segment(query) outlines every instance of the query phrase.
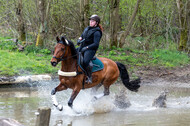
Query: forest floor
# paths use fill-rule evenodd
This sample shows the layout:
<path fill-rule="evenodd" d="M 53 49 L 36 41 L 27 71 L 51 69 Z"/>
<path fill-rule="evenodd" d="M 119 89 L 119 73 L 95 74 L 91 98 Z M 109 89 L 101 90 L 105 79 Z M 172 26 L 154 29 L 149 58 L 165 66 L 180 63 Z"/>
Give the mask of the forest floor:
<path fill-rule="evenodd" d="M 151 83 L 152 85 L 152 82 L 157 81 L 156 85 L 157 84 L 160 84 L 158 83 L 159 81 L 161 85 L 163 81 L 165 82 L 169 82 L 167 83 L 174 86 L 185 87 L 190 87 L 190 64 L 185 66 L 180 67 L 172 68 L 174 69 L 169 69 L 157 67 L 148 67 L 140 68 L 134 73 L 137 75 L 142 78 L 141 79 L 142 83 Z"/>

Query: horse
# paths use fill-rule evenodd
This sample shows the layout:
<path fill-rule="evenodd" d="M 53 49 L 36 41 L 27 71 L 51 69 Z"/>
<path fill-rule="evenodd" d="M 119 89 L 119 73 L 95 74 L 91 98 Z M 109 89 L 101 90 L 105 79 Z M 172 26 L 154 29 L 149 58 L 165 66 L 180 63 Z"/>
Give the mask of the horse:
<path fill-rule="evenodd" d="M 86 77 L 85 73 L 79 65 L 78 62 L 78 57 L 79 59 L 77 48 L 76 50 L 75 46 L 72 41 L 68 40 L 64 37 L 58 38 L 60 37 L 56 37 L 57 43 L 54 50 L 53 56 L 51 60 L 51 65 L 55 67 L 60 61 L 61 63 L 61 70 L 59 70 L 59 78 L 60 82 L 58 86 L 54 88 L 51 92 L 52 101 L 54 106 L 59 110 L 62 111 L 63 107 L 63 106 L 58 103 L 55 94 L 59 91 L 65 90 L 69 88 L 73 90 L 70 98 L 68 102 L 68 106 L 72 108 L 74 100 L 80 91 L 80 90 L 84 88 L 85 89 L 94 87 L 93 91 L 97 91 L 99 87 L 104 86 L 104 90 L 102 94 L 102 95 L 95 97 L 99 98 L 103 96 L 109 95 L 110 93 L 109 89 L 112 84 L 117 80 L 120 75 L 122 82 L 126 88 L 132 91 L 137 92 L 139 87 L 140 87 L 140 77 L 135 80 L 130 81 L 129 78 L 128 72 L 124 64 L 118 62 L 114 62 L 113 60 L 107 58 L 99 57 L 97 58 L 102 61 L 104 67 L 102 70 L 98 71 L 92 73 L 92 83 L 85 83 L 85 81 L 84 81 Z"/>

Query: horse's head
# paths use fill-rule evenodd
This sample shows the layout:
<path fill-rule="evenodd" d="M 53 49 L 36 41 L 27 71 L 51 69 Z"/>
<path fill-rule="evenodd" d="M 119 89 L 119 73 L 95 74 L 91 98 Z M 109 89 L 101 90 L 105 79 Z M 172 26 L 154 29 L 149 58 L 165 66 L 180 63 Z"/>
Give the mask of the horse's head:
<path fill-rule="evenodd" d="M 61 37 L 61 39 L 58 37 L 56 37 L 57 43 L 55 47 L 54 54 L 53 55 L 53 59 L 52 57 L 51 62 L 52 66 L 56 66 L 60 61 L 62 61 L 70 55 L 71 55 L 69 49 L 69 44 L 68 40 L 63 37 Z"/>

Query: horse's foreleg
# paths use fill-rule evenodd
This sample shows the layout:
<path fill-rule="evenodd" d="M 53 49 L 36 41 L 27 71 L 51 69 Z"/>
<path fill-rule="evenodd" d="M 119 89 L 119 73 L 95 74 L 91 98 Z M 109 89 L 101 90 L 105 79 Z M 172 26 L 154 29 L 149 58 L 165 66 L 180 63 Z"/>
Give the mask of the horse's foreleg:
<path fill-rule="evenodd" d="M 57 107 L 61 112 L 63 108 L 62 105 L 61 105 L 58 103 L 55 95 L 57 91 L 60 91 L 68 89 L 64 86 L 65 85 L 59 84 L 58 86 L 51 91 L 51 95 L 52 101 L 54 106 Z"/>
<path fill-rule="evenodd" d="M 72 108 L 73 104 L 73 102 L 76 97 L 80 91 L 79 89 L 74 89 L 70 98 L 68 102 L 68 106 Z"/>

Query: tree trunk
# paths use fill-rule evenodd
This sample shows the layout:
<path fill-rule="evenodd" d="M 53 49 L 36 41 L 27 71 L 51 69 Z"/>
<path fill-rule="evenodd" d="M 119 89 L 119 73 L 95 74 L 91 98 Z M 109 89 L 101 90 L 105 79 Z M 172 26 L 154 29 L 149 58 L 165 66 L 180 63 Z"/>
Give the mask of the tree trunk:
<path fill-rule="evenodd" d="M 37 5 L 38 3 L 39 12 L 40 26 L 37 37 L 36 46 L 43 46 L 44 44 L 44 39 L 46 38 L 48 23 L 48 17 L 50 6 L 50 1 L 48 0 L 49 1 L 45 0 L 38 0 L 38 1 Z"/>
<path fill-rule="evenodd" d="M 188 54 L 190 54 L 190 0 L 188 0 L 187 7 L 187 26 L 188 34 L 187 32 L 188 36 L 187 34 L 188 38 L 187 44 Z"/>
<path fill-rule="evenodd" d="M 129 34 L 133 24 L 135 20 L 136 15 L 139 7 L 140 3 L 142 0 L 137 0 L 137 2 L 135 8 L 131 17 L 128 25 L 127 26 L 126 30 L 121 36 L 119 42 L 119 47 L 122 48 L 125 43 L 125 39 Z"/>
<path fill-rule="evenodd" d="M 18 5 L 16 9 L 16 13 L 18 18 L 18 27 L 17 27 L 19 34 L 19 40 L 24 41 L 26 40 L 25 27 L 23 16 L 23 9 L 22 4 L 22 0 L 19 0 L 18 3 Z"/>
<path fill-rule="evenodd" d="M 119 4 L 120 0 L 108 0 L 110 7 L 110 47 L 114 47 L 113 46 L 117 47 L 118 45 L 117 37 L 118 27 L 119 11 Z"/>
<path fill-rule="evenodd" d="M 179 46 L 178 50 L 181 51 L 186 50 L 187 48 L 188 33 L 187 24 L 187 8 L 185 11 L 185 4 L 181 1 L 183 0 L 176 0 L 177 5 L 179 14 L 180 30 L 180 37 Z"/>
<path fill-rule="evenodd" d="M 90 18 L 89 11 L 90 7 L 89 2 L 89 0 L 84 0 L 84 23 L 85 27 L 87 27 L 89 23 L 89 16 Z"/>
<path fill-rule="evenodd" d="M 88 26 L 89 22 L 89 8 L 90 10 L 89 0 L 80 0 L 80 13 L 81 17 L 80 15 L 81 19 L 80 23 L 81 33 L 84 29 L 84 28 Z"/>

